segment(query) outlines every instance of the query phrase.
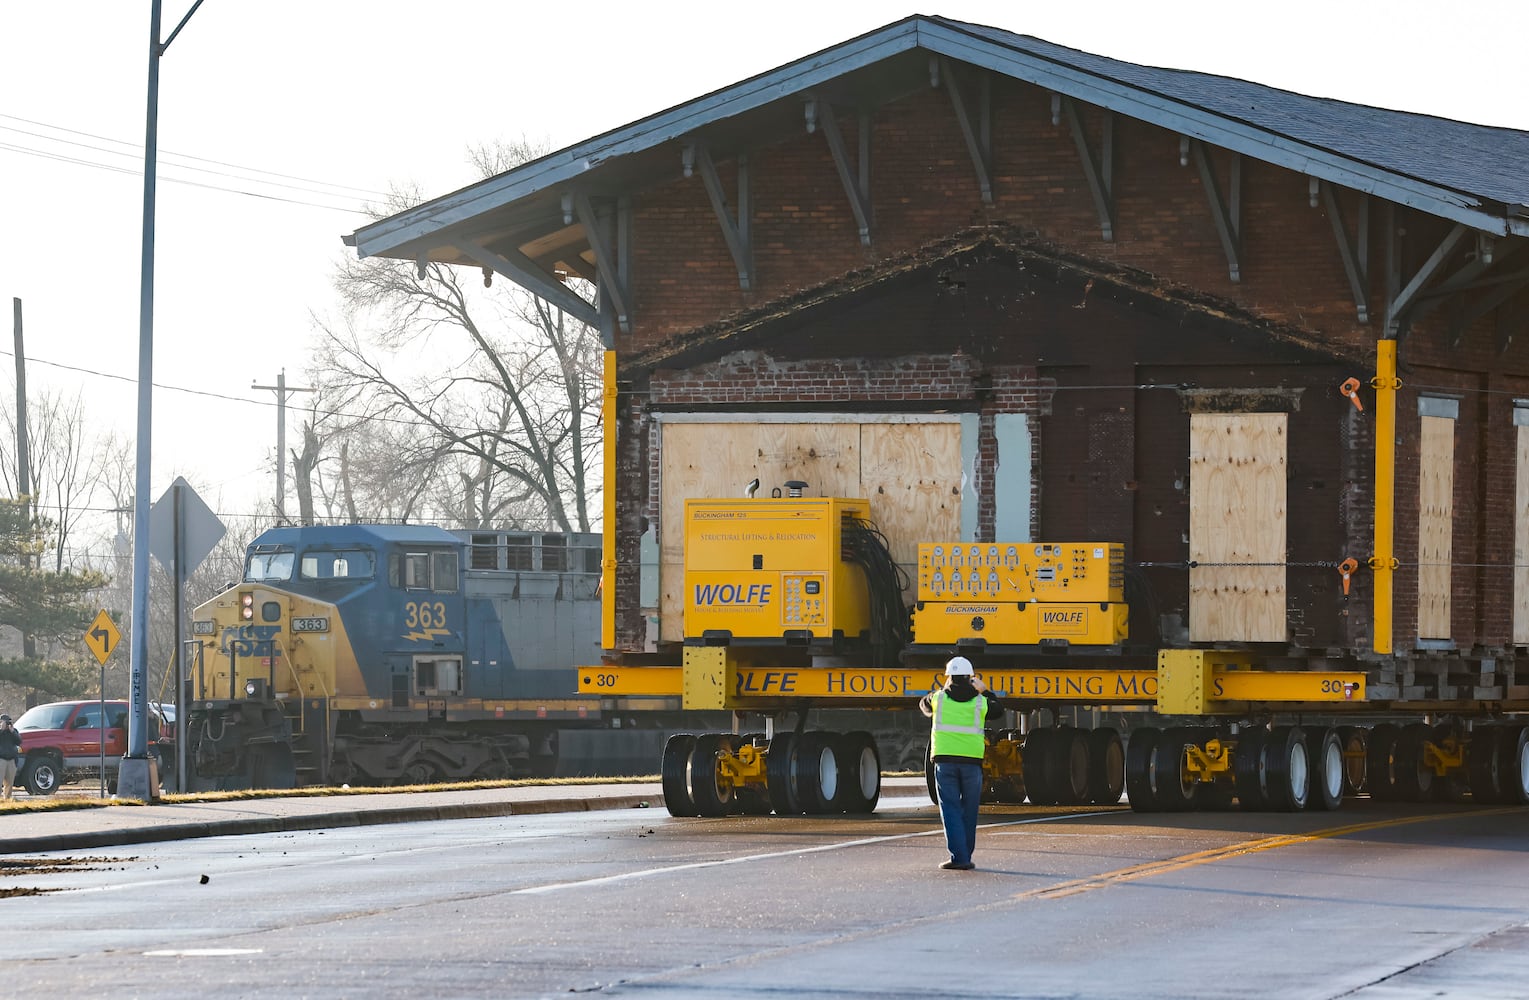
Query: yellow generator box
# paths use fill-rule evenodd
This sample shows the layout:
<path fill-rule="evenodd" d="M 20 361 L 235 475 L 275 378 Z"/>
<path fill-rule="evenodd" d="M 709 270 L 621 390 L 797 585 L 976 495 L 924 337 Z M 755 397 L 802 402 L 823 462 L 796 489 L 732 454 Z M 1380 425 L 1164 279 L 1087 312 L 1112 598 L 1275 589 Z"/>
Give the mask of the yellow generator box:
<path fill-rule="evenodd" d="M 727 636 L 733 639 L 778 640 L 860 635 L 870 629 L 869 595 L 863 569 L 844 559 L 845 524 L 868 519 L 869 507 L 867 500 L 838 498 L 734 499 L 685 501 L 684 578 L 684 633 L 687 638 Z"/>
<path fill-rule="evenodd" d="M 1120 543 L 1044 543 L 1016 542 L 966 543 L 920 543 L 917 601 L 970 601 L 1119 603 L 1124 601 L 1124 548 Z"/>
<path fill-rule="evenodd" d="M 919 602 L 912 616 L 913 642 L 920 645 L 948 645 L 980 641 L 990 646 L 1011 645 L 1029 646 L 1064 641 L 1069 645 L 1115 645 L 1128 637 L 1128 606 L 1123 603 L 1076 603 L 1043 602 L 1028 603 L 965 601 L 961 602 Z"/>

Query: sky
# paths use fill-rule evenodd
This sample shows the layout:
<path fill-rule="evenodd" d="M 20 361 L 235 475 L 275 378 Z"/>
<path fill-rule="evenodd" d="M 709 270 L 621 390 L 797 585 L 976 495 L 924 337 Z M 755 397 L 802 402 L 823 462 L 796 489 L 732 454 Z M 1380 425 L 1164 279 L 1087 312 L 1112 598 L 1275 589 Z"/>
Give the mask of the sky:
<path fill-rule="evenodd" d="M 1529 130 L 1529 69 L 1510 44 L 1529 36 L 1529 3 L 1462 0 L 1442 7 L 1432 0 L 1283 0 L 1278 4 L 1117 0 L 1056 4 L 952 0 L 924 7 L 870 0 L 781 0 L 757 6 L 665 2 L 537 4 L 492 0 L 206 0 L 161 60 L 154 317 L 153 496 L 185 474 L 217 513 L 248 514 L 271 505 L 276 422 L 272 385 L 281 369 L 300 386 L 318 316 L 337 314 L 330 276 L 346 249 L 340 238 L 367 222 L 361 207 L 396 185 L 416 185 L 431 198 L 477 180 L 466 151 L 474 145 L 521 138 L 562 148 L 918 12 L 987 24 L 1133 62 L 1225 74 L 1320 96 Z M 142 187 L 150 0 L 0 0 L 0 305 L 23 299 L 29 386 L 84 396 L 91 423 L 131 439 L 136 428 Z M 193 0 L 164 0 L 166 36 Z"/>

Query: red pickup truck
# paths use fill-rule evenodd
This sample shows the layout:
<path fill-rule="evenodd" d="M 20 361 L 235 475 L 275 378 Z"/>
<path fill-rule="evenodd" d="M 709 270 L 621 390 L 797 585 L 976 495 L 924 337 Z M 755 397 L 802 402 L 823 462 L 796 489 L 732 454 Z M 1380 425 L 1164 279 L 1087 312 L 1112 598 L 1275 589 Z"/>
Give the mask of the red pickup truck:
<path fill-rule="evenodd" d="M 103 733 L 101 700 L 55 702 L 29 708 L 15 724 L 22 739 L 22 758 L 18 763 L 18 781 L 34 796 L 52 795 L 64 782 L 100 778 Z M 109 791 L 115 792 L 118 766 L 127 749 L 127 701 L 104 701 L 106 725 L 104 732 L 105 772 Z M 148 748 L 161 761 L 160 776 L 165 777 L 165 765 L 173 766 L 173 727 L 166 726 L 156 706 L 150 705 Z"/>

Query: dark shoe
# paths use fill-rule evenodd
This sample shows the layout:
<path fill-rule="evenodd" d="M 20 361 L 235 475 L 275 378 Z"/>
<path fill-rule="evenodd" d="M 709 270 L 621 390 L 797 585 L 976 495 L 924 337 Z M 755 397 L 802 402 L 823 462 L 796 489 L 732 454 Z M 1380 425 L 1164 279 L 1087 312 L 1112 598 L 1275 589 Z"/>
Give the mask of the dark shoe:
<path fill-rule="evenodd" d="M 953 860 L 949 860 L 940 864 L 940 868 L 946 870 L 956 870 L 961 871 L 972 870 L 976 867 L 973 862 L 958 863 Z"/>

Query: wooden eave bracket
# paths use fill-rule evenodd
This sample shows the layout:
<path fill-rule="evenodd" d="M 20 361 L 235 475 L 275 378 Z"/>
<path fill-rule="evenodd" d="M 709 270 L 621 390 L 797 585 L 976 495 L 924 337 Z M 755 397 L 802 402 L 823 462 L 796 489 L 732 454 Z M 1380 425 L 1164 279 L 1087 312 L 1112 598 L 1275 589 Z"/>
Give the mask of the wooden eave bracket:
<path fill-rule="evenodd" d="M 1466 329 L 1476 321 L 1511 298 L 1520 281 L 1529 271 L 1508 271 L 1506 265 L 1529 241 L 1516 239 L 1504 246 L 1498 247 L 1498 240 L 1487 234 L 1477 233 L 1477 252 L 1453 273 L 1419 296 L 1410 319 L 1413 323 L 1449 299 L 1453 299 L 1449 333 L 1450 347 L 1458 347 Z M 1484 290 L 1488 293 L 1473 303 L 1465 303 L 1463 298 L 1465 294 Z"/>
<path fill-rule="evenodd" d="M 1113 195 L 1113 146 L 1114 114 L 1105 108 L 1099 155 L 1095 157 L 1075 101 L 1071 97 L 1059 96 L 1060 109 L 1067 119 L 1094 202 L 1100 221 L 1102 240 L 1114 241 L 1115 206 Z"/>
<path fill-rule="evenodd" d="M 587 195 L 577 191 L 570 196 L 573 213 L 578 220 L 594 253 L 603 314 L 608 303 L 616 324 L 623 333 L 631 333 L 630 298 L 626 280 L 626 254 L 623 253 L 621 266 L 618 270 L 611 240 L 606 230 L 606 220 L 597 215 Z M 618 226 L 625 231 L 625 213 L 618 210 Z M 624 248 L 626 240 L 622 237 L 621 242 Z"/>
<path fill-rule="evenodd" d="M 1460 242 L 1470 230 L 1463 223 L 1456 223 L 1404 287 L 1391 296 L 1387 306 L 1386 332 L 1398 337 L 1404 322 L 1410 322 L 1412 318 L 1409 313 L 1421 293 L 1440 271 Z"/>
<path fill-rule="evenodd" d="M 869 187 L 868 183 L 869 155 L 868 116 L 861 116 L 860 162 L 858 171 L 851 166 L 837 118 L 828 100 L 812 97 L 807 102 L 808 132 L 820 127 L 829 146 L 832 157 L 855 218 L 861 243 L 867 247 L 871 246 Z"/>
<path fill-rule="evenodd" d="M 983 202 L 990 205 L 994 201 L 990 164 L 991 155 L 990 146 L 991 94 L 990 79 L 984 72 L 977 111 L 979 117 L 975 123 L 962 93 L 952 65 L 945 56 L 938 58 L 938 68 L 931 66 L 931 80 L 933 84 L 943 83 L 948 93 L 966 145 L 977 175 Z"/>
<path fill-rule="evenodd" d="M 1504 301 L 1505 308 L 1499 308 L 1497 314 L 1497 350 L 1499 355 L 1506 353 L 1513 340 L 1515 333 L 1529 325 L 1529 295 L 1518 299 L 1516 306 Z M 1529 287 L 1529 280 L 1514 287 L 1515 292 L 1520 292 Z"/>
<path fill-rule="evenodd" d="M 1214 172 L 1210 156 L 1203 142 L 1196 140 L 1187 140 L 1204 188 L 1212 216 L 1229 265 L 1230 281 L 1240 283 L 1240 255 L 1241 155 L 1233 152 L 1231 156 L 1227 199 L 1223 199 Z"/>
<path fill-rule="evenodd" d="M 740 153 L 737 157 L 737 189 L 738 203 L 736 221 L 732 215 L 729 204 L 709 149 L 703 142 L 693 141 L 684 145 L 683 162 L 685 176 L 689 177 L 694 169 L 699 169 L 710 202 L 738 271 L 740 289 L 750 291 L 753 279 L 752 251 L 750 225 L 750 184 L 747 155 Z"/>
<path fill-rule="evenodd" d="M 1369 283 L 1369 194 L 1359 194 L 1358 218 L 1353 239 L 1347 231 L 1334 186 L 1324 180 L 1313 179 L 1332 227 L 1357 310 L 1357 318 L 1360 323 L 1369 323 L 1368 291 Z"/>
<path fill-rule="evenodd" d="M 478 243 L 465 239 L 455 240 L 453 245 L 458 251 L 472 259 L 487 271 L 495 272 L 520 285 L 579 321 L 592 327 L 598 327 L 599 318 L 595 307 L 562 284 L 517 249 L 492 250 Z"/>

